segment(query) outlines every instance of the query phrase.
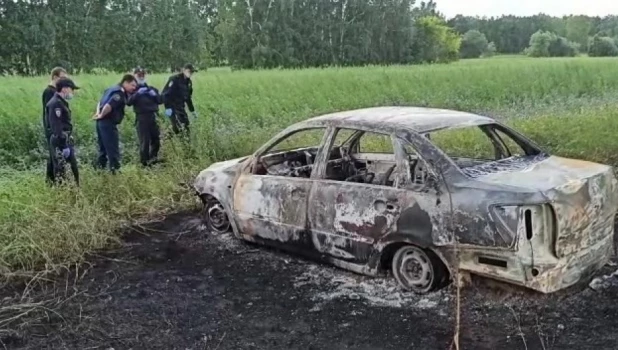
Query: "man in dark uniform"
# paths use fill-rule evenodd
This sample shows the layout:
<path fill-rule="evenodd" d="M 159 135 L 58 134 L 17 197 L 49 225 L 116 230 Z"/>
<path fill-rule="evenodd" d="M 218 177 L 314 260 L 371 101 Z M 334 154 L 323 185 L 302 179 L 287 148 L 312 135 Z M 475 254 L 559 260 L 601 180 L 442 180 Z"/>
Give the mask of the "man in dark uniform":
<path fill-rule="evenodd" d="M 158 154 L 160 147 L 160 131 L 157 121 L 157 117 L 159 106 L 162 102 L 162 98 L 157 89 L 146 84 L 146 70 L 138 66 L 134 71 L 137 81 L 137 91 L 128 98 L 127 103 L 128 106 L 133 106 L 136 116 L 136 127 L 139 143 L 141 164 L 146 167 L 154 164 L 157 160 Z"/>
<path fill-rule="evenodd" d="M 118 126 L 124 118 L 125 108 L 127 96 L 131 94 L 135 91 L 137 84 L 135 77 L 130 74 L 125 74 L 119 84 L 106 89 L 97 107 L 97 111 L 93 117 L 96 122 L 96 128 L 98 143 L 98 152 L 97 167 L 103 169 L 109 166 L 109 170 L 114 173 L 120 169 L 120 154 Z"/>
<path fill-rule="evenodd" d="M 79 89 L 71 79 L 63 78 L 56 81 L 56 93 L 46 105 L 46 123 L 50 129 L 49 150 L 53 157 L 53 170 L 55 182 L 64 180 L 65 174 L 64 164 L 67 160 L 70 164 L 74 179 L 77 185 L 79 185 L 79 174 L 72 134 L 73 128 L 71 116 L 71 112 L 68 101 L 72 100 L 74 91 Z"/>
<path fill-rule="evenodd" d="M 47 122 L 47 112 L 46 108 L 47 104 L 52 98 L 56 93 L 56 83 L 60 78 L 65 78 L 67 74 L 65 69 L 61 67 L 54 67 L 51 72 L 51 81 L 43 92 L 42 97 L 42 117 L 45 139 L 45 143 L 48 147 L 51 134 L 51 131 Z M 54 183 L 54 172 L 53 159 L 55 155 L 50 153 L 48 157 L 46 173 L 47 181 L 50 185 Z"/>
<path fill-rule="evenodd" d="M 185 103 L 194 119 L 198 117 L 193 104 L 192 97 L 193 91 L 191 77 L 197 71 L 191 64 L 187 64 L 183 68 L 182 72 L 171 76 L 165 86 L 162 92 L 163 100 L 166 109 L 165 112 L 166 116 L 170 118 L 173 130 L 175 134 L 179 134 L 183 129 L 188 136 L 189 128 L 189 119 L 185 107 Z"/>

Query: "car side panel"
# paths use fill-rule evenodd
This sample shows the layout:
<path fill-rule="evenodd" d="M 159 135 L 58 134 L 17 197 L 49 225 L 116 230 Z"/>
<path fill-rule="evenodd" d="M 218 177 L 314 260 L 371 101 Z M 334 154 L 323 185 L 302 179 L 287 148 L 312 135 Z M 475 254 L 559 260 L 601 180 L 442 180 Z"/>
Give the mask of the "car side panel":
<path fill-rule="evenodd" d="M 266 239 L 294 244 L 303 241 L 303 237 L 306 230 L 306 218 L 307 198 L 313 183 L 311 179 L 276 176 L 245 174 L 240 174 L 234 187 L 234 212 L 241 234 L 245 237 L 257 236 Z"/>
<path fill-rule="evenodd" d="M 374 244 L 396 228 L 402 208 L 411 207 L 413 200 L 406 191 L 401 189 L 355 183 L 322 180 L 312 191 L 310 198 L 309 214 L 308 218 L 314 246 L 319 252 L 348 261 L 358 263 L 366 263 L 372 253 Z"/>

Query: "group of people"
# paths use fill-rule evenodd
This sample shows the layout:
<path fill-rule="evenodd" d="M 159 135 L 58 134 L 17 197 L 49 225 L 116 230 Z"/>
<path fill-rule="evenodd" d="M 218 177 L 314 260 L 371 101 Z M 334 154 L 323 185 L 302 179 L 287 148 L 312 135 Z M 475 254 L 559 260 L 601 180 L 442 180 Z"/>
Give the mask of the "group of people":
<path fill-rule="evenodd" d="M 161 92 L 146 82 L 146 70 L 141 67 L 134 68 L 133 74 L 125 74 L 118 84 L 112 86 L 105 90 L 96 107 L 96 112 L 92 118 L 95 122 L 98 145 L 98 156 L 94 166 L 100 169 L 106 169 L 115 174 L 120 168 L 120 154 L 118 125 L 123 121 L 125 114 L 125 106 L 132 106 L 136 116 L 135 124 L 139 142 L 140 163 L 147 168 L 159 161 L 158 155 L 160 147 L 160 133 L 157 117 L 160 105 L 164 105 L 166 115 L 170 120 L 174 134 L 188 135 L 190 121 L 185 105 L 194 118 L 198 118 L 192 100 L 193 90 L 191 76 L 197 71 L 190 63 L 183 67 L 181 72 L 170 77 Z M 51 72 L 51 81 L 42 94 L 44 136 L 49 150 L 46 175 L 48 183 L 52 185 L 63 181 L 65 177 L 65 164 L 69 163 L 76 184 L 79 185 L 79 169 L 74 147 L 72 114 L 69 104 L 76 90 L 81 89 L 69 78 L 65 69 L 56 66 Z"/>

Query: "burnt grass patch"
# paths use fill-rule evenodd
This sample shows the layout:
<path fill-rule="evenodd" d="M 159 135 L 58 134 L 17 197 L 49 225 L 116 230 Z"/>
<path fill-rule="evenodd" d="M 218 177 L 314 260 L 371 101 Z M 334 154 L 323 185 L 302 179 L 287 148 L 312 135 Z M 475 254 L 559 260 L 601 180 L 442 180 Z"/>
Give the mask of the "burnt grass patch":
<path fill-rule="evenodd" d="M 127 230 L 122 248 L 94 255 L 88 264 L 50 281 L 27 285 L 5 287 L 0 293 L 0 349 L 371 349 L 448 349 L 452 347 L 455 328 L 456 303 L 454 287 L 425 296 L 402 293 L 391 280 L 367 278 L 277 251 L 241 242 L 228 235 L 215 235 L 207 232 L 197 213 L 182 213 L 169 216 L 163 220 Z M 593 284 L 548 296 L 519 292 L 510 292 L 476 281 L 461 290 L 460 349 L 614 349 L 618 343 L 618 277 L 611 275 L 618 267 L 607 265 Z"/>

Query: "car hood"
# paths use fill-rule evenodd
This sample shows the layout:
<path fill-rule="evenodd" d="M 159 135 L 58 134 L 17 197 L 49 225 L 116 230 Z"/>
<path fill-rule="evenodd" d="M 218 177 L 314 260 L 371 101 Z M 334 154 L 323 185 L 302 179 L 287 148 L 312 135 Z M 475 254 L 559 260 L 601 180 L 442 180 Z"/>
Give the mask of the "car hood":
<path fill-rule="evenodd" d="M 211 171 L 215 172 L 224 171 L 236 170 L 240 165 L 242 162 L 248 158 L 248 156 L 244 156 L 246 157 L 242 157 L 215 163 L 212 164 L 203 171 Z"/>

